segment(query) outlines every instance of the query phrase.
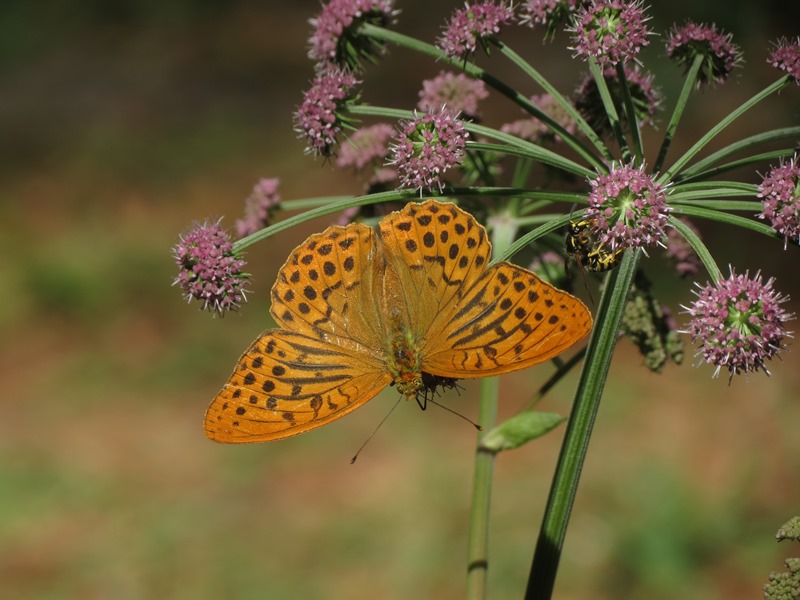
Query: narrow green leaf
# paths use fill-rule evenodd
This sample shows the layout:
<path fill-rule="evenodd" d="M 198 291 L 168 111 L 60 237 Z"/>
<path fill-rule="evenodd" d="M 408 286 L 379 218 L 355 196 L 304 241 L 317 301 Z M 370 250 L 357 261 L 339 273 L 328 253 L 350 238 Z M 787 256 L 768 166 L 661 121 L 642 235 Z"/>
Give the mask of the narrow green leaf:
<path fill-rule="evenodd" d="M 517 448 L 546 434 L 565 420 L 563 416 L 557 413 L 533 411 L 526 411 L 512 417 L 485 434 L 481 441 L 481 448 L 494 453 Z"/>

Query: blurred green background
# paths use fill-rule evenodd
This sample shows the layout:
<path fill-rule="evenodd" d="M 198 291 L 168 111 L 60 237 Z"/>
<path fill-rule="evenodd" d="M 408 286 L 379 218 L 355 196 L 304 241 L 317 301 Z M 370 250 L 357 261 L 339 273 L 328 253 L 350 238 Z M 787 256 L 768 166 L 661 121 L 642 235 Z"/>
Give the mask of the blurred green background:
<path fill-rule="evenodd" d="M 352 467 L 348 461 L 395 400 L 388 392 L 347 418 L 313 433 L 273 444 L 227 448 L 204 439 L 203 412 L 252 338 L 268 326 L 268 289 L 288 250 L 324 221 L 278 235 L 247 254 L 255 292 L 241 314 L 216 320 L 180 299 L 169 249 L 194 220 L 223 216 L 230 227 L 257 178 L 279 176 L 284 199 L 361 191 L 357 181 L 304 155 L 290 120 L 312 73 L 305 46 L 318 1 L 286 3 L 197 0 L 56 1 L 0 3 L 0 274 L 0 407 L 0 596 L 12 599 L 283 598 L 462 598 L 474 430 L 443 411 L 402 404 Z M 649 374 L 628 342 L 620 342 L 578 496 L 557 586 L 558 599 L 740 599 L 758 597 L 767 573 L 799 549 L 775 544 L 774 530 L 800 509 L 799 358 L 794 347 L 772 365 L 773 375 L 712 379 L 710 367 L 671 366 L 661 375 Z M 674 21 L 716 21 L 744 47 L 746 67 L 727 85 L 693 97 L 673 157 L 728 111 L 778 76 L 765 62 L 769 40 L 797 35 L 798 9 L 776 2 L 702 3 L 683 1 L 651 9 L 653 28 L 663 32 Z M 498 459 L 491 522 L 490 598 L 520 598 L 563 429 L 545 438 Z M 778 276 L 777 288 L 800 299 L 796 248 L 699 224 L 719 262 Z M 442 67 L 395 51 L 368 73 L 367 102 L 412 108 L 420 82 Z M 578 71 L 561 39 L 549 46 L 527 30 L 515 29 L 507 39 L 566 92 L 575 86 Z M 713 147 L 758 131 L 799 122 L 797 89 L 788 89 L 736 123 Z M 433 40 L 452 7 L 418 1 L 402 3 L 399 30 Z M 514 414 L 551 372 L 547 365 L 502 378 L 502 415 Z M 682 75 L 663 58 L 663 36 L 644 54 L 671 106 Z M 655 258 L 658 291 L 676 311 L 691 299 L 689 282 L 679 281 Z M 494 126 L 519 117 L 517 109 L 497 99 L 486 104 L 485 121 Z M 567 415 L 574 378 L 557 387 L 542 406 Z M 467 415 L 475 415 L 477 385 L 447 403 Z M 506 62 L 481 60 L 505 81 L 522 81 Z"/>

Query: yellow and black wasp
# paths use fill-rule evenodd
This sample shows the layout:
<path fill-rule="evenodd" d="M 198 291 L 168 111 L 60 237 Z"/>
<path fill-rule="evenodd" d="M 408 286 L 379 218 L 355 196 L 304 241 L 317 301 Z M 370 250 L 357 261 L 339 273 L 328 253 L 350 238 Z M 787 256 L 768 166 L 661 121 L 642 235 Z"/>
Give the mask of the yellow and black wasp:
<path fill-rule="evenodd" d="M 589 271 L 596 272 L 605 272 L 616 268 L 619 264 L 626 248 L 623 246 L 612 249 L 606 244 L 600 243 L 592 232 L 593 219 L 589 218 L 582 218 L 570 221 L 565 238 L 565 248 L 567 255 L 573 257 L 579 265 Z"/>

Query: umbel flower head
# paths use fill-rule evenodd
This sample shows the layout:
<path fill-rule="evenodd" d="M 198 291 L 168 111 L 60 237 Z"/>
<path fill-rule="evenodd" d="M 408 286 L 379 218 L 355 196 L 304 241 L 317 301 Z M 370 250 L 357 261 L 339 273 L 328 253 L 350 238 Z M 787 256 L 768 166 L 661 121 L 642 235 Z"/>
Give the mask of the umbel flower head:
<path fill-rule="evenodd" d="M 800 167 L 796 154 L 788 162 L 772 168 L 759 186 L 757 197 L 761 198 L 763 208 L 763 212 L 756 216 L 768 220 L 775 231 L 784 236 L 786 242 L 791 239 L 800 244 Z"/>
<path fill-rule="evenodd" d="M 262 178 L 254 187 L 252 192 L 245 202 L 244 218 L 236 220 L 237 237 L 241 238 L 260 230 L 268 224 L 271 209 L 280 204 L 281 198 L 277 191 L 280 181 L 276 178 Z"/>
<path fill-rule="evenodd" d="M 436 45 L 451 58 L 458 60 L 465 60 L 472 54 L 476 52 L 478 45 L 488 50 L 488 41 L 499 33 L 501 26 L 512 22 L 514 17 L 514 11 L 512 7 L 487 1 L 470 4 L 466 4 L 465 8 L 456 10 L 444 30 Z"/>
<path fill-rule="evenodd" d="M 310 38 L 309 58 L 318 62 L 318 67 L 324 69 L 335 67 L 357 69 L 363 58 L 374 62 L 384 48 L 382 43 L 375 39 L 358 33 L 359 28 L 362 24 L 367 23 L 383 27 L 391 23 L 394 15 L 393 0 L 332 0 L 324 5 L 320 13 L 316 18 L 309 20 L 314 29 Z"/>
<path fill-rule="evenodd" d="M 661 93 L 652 84 L 653 76 L 635 67 L 625 65 L 624 70 L 625 76 L 632 99 L 637 121 L 642 125 L 653 125 L 655 115 L 661 104 Z M 608 115 L 605 110 L 596 80 L 591 74 L 587 74 L 575 92 L 574 105 L 590 126 L 600 135 L 610 134 L 612 131 Z M 628 129 L 627 112 L 624 108 L 623 101 L 625 94 L 616 69 L 611 66 L 603 70 L 604 79 L 609 90 L 623 129 Z"/>
<path fill-rule="evenodd" d="M 337 168 L 353 168 L 358 171 L 365 169 L 377 163 L 382 164 L 389 153 L 389 144 L 395 129 L 388 123 L 379 123 L 374 125 L 360 128 L 353 133 L 341 147 L 336 163 Z"/>
<path fill-rule="evenodd" d="M 784 338 L 791 337 L 785 326 L 786 322 L 794 317 L 780 306 L 789 298 L 782 295 L 773 288 L 774 279 L 763 282 L 759 272 L 752 279 L 746 271 L 744 275 L 736 275 L 732 268 L 729 277 L 705 286 L 698 286 L 697 299 L 688 307 L 684 307 L 691 318 L 687 332 L 693 341 L 700 344 L 698 352 L 705 362 L 716 366 L 715 377 L 723 367 L 728 369 L 731 375 L 761 370 L 769 374 L 765 364 L 782 350 Z"/>
<path fill-rule="evenodd" d="M 596 1 L 581 9 L 576 14 L 573 25 L 570 29 L 573 33 L 573 49 L 576 55 L 585 60 L 593 56 L 601 67 L 612 65 L 635 59 L 642 48 L 648 45 L 650 32 L 645 24 L 648 19 L 640 1 L 607 0 L 609 1 Z"/>
<path fill-rule="evenodd" d="M 534 117 L 530 116 L 526 118 L 501 125 L 501 131 L 515 135 L 521 138 L 532 142 L 553 141 L 557 142 L 561 141 L 560 137 L 553 133 L 549 127 L 543 122 Z M 530 99 L 531 103 L 549 115 L 566 129 L 569 133 L 574 134 L 577 129 L 577 124 L 569 113 L 549 94 L 533 95 Z"/>
<path fill-rule="evenodd" d="M 546 27 L 545 38 L 553 37 L 556 31 L 569 24 L 578 8 L 588 6 L 591 2 L 587 0 L 528 0 L 522 4 L 520 16 L 520 23 L 525 24 L 535 29 L 538 24 Z"/>
<path fill-rule="evenodd" d="M 794 80 L 796 84 L 800 85 L 800 36 L 796 40 L 790 41 L 783 39 L 777 43 L 767 62 L 774 67 L 785 72 Z"/>
<path fill-rule="evenodd" d="M 379 123 L 374 125 L 360 128 L 353 133 L 342 145 L 336 161 L 336 166 L 341 169 L 352 168 L 358 176 L 364 179 L 368 192 L 384 191 L 396 186 L 397 176 L 396 170 L 384 164 L 390 152 L 390 142 L 395 132 L 394 127 L 385 123 Z M 350 216 L 346 222 L 350 222 L 353 216 L 358 213 L 358 206 L 353 210 L 345 213 Z"/>
<path fill-rule="evenodd" d="M 219 222 L 198 224 L 186 235 L 181 236 L 180 241 L 173 249 L 173 255 L 180 270 L 172 285 L 180 285 L 188 301 L 194 299 L 202 302 L 203 308 L 222 316 L 229 310 L 236 310 L 246 299 L 247 290 L 243 287 L 249 276 L 241 272 L 246 263 L 241 257 L 233 252 L 233 245 L 228 234 Z"/>
<path fill-rule="evenodd" d="M 479 114 L 478 103 L 487 98 L 489 94 L 483 81 L 471 78 L 465 74 L 442 71 L 433 79 L 423 81 L 423 88 L 420 92 L 417 107 L 423 111 L 435 111 L 443 108 L 455 115 L 461 114 L 462 118 L 476 120 Z"/>
<path fill-rule="evenodd" d="M 739 47 L 732 43 L 732 35 L 719 33 L 714 25 L 705 25 L 688 22 L 683 26 L 674 28 L 669 35 L 667 42 L 667 56 L 684 67 L 687 72 L 698 55 L 704 59 L 698 73 L 697 82 L 698 87 L 703 84 L 711 81 L 722 84 L 729 76 L 737 65 L 741 63 L 742 57 Z"/>
<path fill-rule="evenodd" d="M 320 73 L 316 76 L 294 116 L 295 131 L 307 140 L 306 152 L 327 157 L 331 155 L 342 127 L 349 124 L 343 114 L 343 110 L 346 104 L 357 99 L 356 87 L 360 82 L 350 73 L 336 69 L 331 69 Z"/>
<path fill-rule="evenodd" d="M 613 250 L 622 247 L 641 248 L 657 244 L 663 245 L 661 241 L 665 234 L 665 228 L 670 208 L 667 203 L 665 190 L 644 172 L 644 165 L 638 169 L 631 165 L 614 165 L 608 175 L 600 175 L 589 182 L 592 188 L 588 198 L 589 207 L 586 212 L 587 219 L 592 223 L 592 233 L 600 244 L 608 246 Z"/>
<path fill-rule="evenodd" d="M 402 187 L 433 190 L 434 186 L 441 190 L 444 184 L 442 178 L 445 172 L 458 164 L 464 158 L 466 142 L 469 136 L 462 122 L 448 111 L 441 110 L 437 112 L 430 112 L 407 121 L 401 121 L 398 125 L 399 134 L 396 138 L 396 144 L 392 149 L 392 158 L 390 162 L 397 170 Z"/>

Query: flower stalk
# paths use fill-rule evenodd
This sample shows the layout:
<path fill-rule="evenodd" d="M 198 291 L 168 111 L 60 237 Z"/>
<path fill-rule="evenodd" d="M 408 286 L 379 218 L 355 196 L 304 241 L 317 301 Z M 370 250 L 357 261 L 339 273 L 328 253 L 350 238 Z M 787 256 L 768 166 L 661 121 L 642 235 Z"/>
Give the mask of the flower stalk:
<path fill-rule="evenodd" d="M 574 402 L 563 441 L 537 543 L 526 589 L 525 600 L 549 600 L 552 595 L 567 529 L 582 470 L 618 336 L 618 332 L 640 254 L 637 250 L 627 250 L 619 267 L 607 276 L 603 293 L 598 304 L 595 325 L 588 343 L 585 360 L 580 376 Z"/>

